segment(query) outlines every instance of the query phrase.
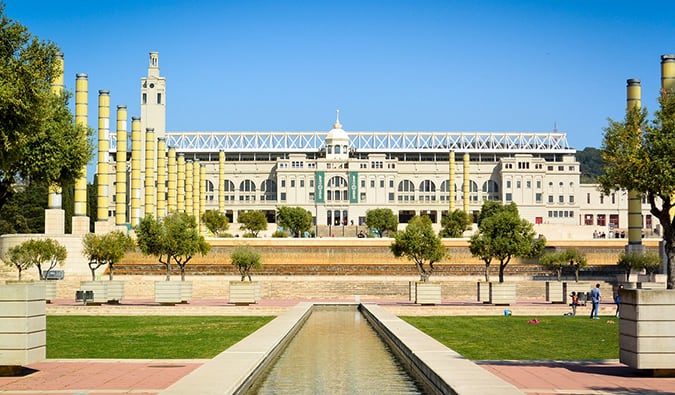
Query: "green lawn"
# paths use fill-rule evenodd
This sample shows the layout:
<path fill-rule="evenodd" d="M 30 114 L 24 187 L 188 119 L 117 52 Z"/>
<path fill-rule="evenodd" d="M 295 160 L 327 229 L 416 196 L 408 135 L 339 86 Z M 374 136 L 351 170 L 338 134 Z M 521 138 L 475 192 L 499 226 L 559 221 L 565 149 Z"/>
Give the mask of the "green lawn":
<path fill-rule="evenodd" d="M 212 358 L 268 322 L 275 317 L 174 316 L 47 316 L 47 358 L 53 358 L 188 359 L 195 358 Z M 602 316 L 600 320 L 590 320 L 586 315 L 573 317 L 561 316 L 539 317 L 539 324 L 527 324 L 533 317 L 505 316 L 400 317 L 471 360 L 593 360 L 618 358 L 618 318 Z"/>
<path fill-rule="evenodd" d="M 528 324 L 534 317 L 506 316 L 462 316 L 400 317 L 433 337 L 445 345 L 472 360 L 586 360 L 615 359 L 619 357 L 618 333 L 618 319 L 614 317 L 602 317 L 598 320 L 592 320 L 585 315 L 576 317 L 562 316 L 550 316 L 538 317 L 539 324 Z"/>
<path fill-rule="evenodd" d="M 47 358 L 118 358 L 125 359 L 142 358 L 173 359 L 212 358 L 273 319 L 275 317 L 234 317 L 212 316 L 47 316 Z"/>

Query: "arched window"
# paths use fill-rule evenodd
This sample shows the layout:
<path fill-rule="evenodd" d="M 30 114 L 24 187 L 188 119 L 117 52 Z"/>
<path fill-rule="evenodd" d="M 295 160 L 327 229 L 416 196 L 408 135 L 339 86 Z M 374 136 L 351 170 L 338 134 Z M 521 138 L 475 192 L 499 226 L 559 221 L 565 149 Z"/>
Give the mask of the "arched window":
<path fill-rule="evenodd" d="M 256 186 L 254 182 L 250 179 L 246 179 L 241 182 L 239 188 L 239 201 L 248 200 L 256 200 L 255 191 L 256 193 Z"/>
<path fill-rule="evenodd" d="M 409 180 L 404 180 L 399 183 L 398 188 L 398 201 L 415 201 L 415 187 L 413 182 Z"/>
<path fill-rule="evenodd" d="M 214 183 L 207 179 L 206 181 L 205 179 L 205 189 L 206 195 L 205 197 L 207 201 L 213 201 L 215 198 L 214 190 L 215 192 Z"/>
<path fill-rule="evenodd" d="M 335 154 L 340 154 L 340 145 L 335 145 Z"/>
<path fill-rule="evenodd" d="M 482 186 L 483 200 L 499 200 L 499 185 L 496 181 L 492 180 L 487 180 Z"/>
<path fill-rule="evenodd" d="M 472 201 L 477 202 L 479 199 L 478 190 L 479 192 L 478 186 L 476 182 L 470 179 L 469 184 L 469 190 L 470 194 L 469 198 L 471 202 Z"/>
<path fill-rule="evenodd" d="M 277 201 L 277 185 L 275 180 L 271 179 L 267 179 L 262 182 L 260 189 L 263 193 L 261 196 L 261 200 L 270 201 Z"/>
<path fill-rule="evenodd" d="M 419 201 L 436 201 L 436 187 L 434 182 L 430 180 L 423 180 L 419 186 Z"/>
<path fill-rule="evenodd" d="M 235 187 L 233 182 L 229 180 L 224 180 L 223 187 L 223 192 L 224 200 L 227 201 L 233 201 L 234 199 L 235 191 Z"/>
<path fill-rule="evenodd" d="M 346 179 L 340 176 L 334 176 L 329 179 L 326 187 L 327 191 L 326 196 L 327 200 L 338 201 L 348 201 L 349 199 L 348 183 Z"/>

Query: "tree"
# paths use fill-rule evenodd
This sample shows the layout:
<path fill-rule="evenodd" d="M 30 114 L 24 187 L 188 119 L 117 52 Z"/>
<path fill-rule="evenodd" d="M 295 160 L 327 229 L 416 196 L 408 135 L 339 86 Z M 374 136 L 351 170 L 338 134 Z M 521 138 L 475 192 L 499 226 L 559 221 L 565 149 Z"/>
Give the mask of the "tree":
<path fill-rule="evenodd" d="M 662 263 L 660 256 L 656 253 L 645 253 L 643 256 L 643 260 L 641 263 L 641 267 L 646 273 L 649 277 L 652 282 L 655 274 L 660 268 Z"/>
<path fill-rule="evenodd" d="M 579 280 L 579 275 L 580 269 L 587 266 L 587 260 L 584 254 L 580 251 L 576 249 L 570 249 L 563 251 L 565 252 L 564 257 L 565 259 L 574 270 L 575 274 L 575 281 L 578 282 Z"/>
<path fill-rule="evenodd" d="M 109 280 L 113 281 L 114 269 L 114 265 L 120 262 L 121 260 L 128 251 L 134 248 L 134 242 L 132 238 L 122 231 L 113 231 L 102 235 L 98 235 L 90 233 L 83 238 L 84 254 L 88 258 L 88 263 L 92 276 L 92 281 L 95 281 L 95 271 L 100 267 L 104 265 L 108 265 L 109 273 Z"/>
<path fill-rule="evenodd" d="M 247 246 L 236 248 L 230 255 L 231 262 L 239 271 L 241 275 L 241 281 L 244 281 L 247 276 L 251 282 L 250 269 L 260 269 L 262 266 L 262 262 L 261 255 L 256 251 Z"/>
<path fill-rule="evenodd" d="M 442 229 L 438 235 L 443 238 L 461 238 L 463 234 L 469 227 L 471 221 L 468 215 L 462 210 L 457 209 L 450 213 L 442 217 L 441 222 Z"/>
<path fill-rule="evenodd" d="M 514 202 L 509 205 L 502 205 L 501 202 L 485 201 L 479 217 L 478 231 L 470 238 L 470 248 L 472 255 L 482 258 L 486 263 L 486 273 L 490 262 L 493 258 L 499 260 L 499 283 L 504 281 L 504 270 L 513 257 L 522 257 L 529 258 L 537 256 L 543 251 L 546 241 L 543 237 L 537 238 L 531 223 L 524 219 L 520 218 L 517 207 Z"/>
<path fill-rule="evenodd" d="M 312 225 L 312 216 L 310 212 L 301 207 L 290 207 L 282 206 L 277 209 L 277 224 L 282 227 L 288 229 L 292 236 L 299 237 L 301 234 L 310 230 Z"/>
<path fill-rule="evenodd" d="M 650 206 L 650 213 L 658 218 L 663 230 L 664 249 L 667 256 L 667 289 L 675 289 L 675 223 L 671 215 L 675 202 L 673 198 L 675 194 L 675 145 L 672 137 L 675 133 L 675 94 L 670 90 L 662 90 L 659 100 L 660 109 L 654 113 L 654 120 L 647 122 L 647 109 L 634 107 L 627 110 L 623 121 L 615 121 L 609 118 L 609 125 L 605 128 L 602 149 L 602 157 L 604 164 L 604 174 L 600 176 L 599 180 L 603 193 L 621 189 L 636 192 L 646 198 Z"/>
<path fill-rule="evenodd" d="M 21 24 L 4 15 L 5 5 L 0 3 L 0 35 L 3 43 L 0 47 L 0 118 L 1 122 L 0 133 L 0 209 L 14 193 L 15 184 L 28 180 L 48 184 L 63 185 L 81 175 L 82 169 L 92 156 L 92 147 L 88 138 L 92 133 L 91 129 L 76 124 L 68 106 L 69 93 L 58 94 L 53 93 L 50 86 L 62 72 L 58 46 L 48 41 L 42 41 Z"/>
<path fill-rule="evenodd" d="M 185 281 L 185 267 L 195 254 L 207 255 L 211 247 L 199 233 L 198 226 L 194 216 L 184 213 L 175 212 L 159 220 L 155 220 L 151 214 L 142 219 L 137 229 L 137 241 L 142 254 L 157 256 L 160 263 L 166 267 L 166 281 L 170 281 L 171 264 L 175 263 L 179 266 L 181 274 L 181 280 Z"/>
<path fill-rule="evenodd" d="M 227 217 L 223 214 L 217 210 L 207 210 L 201 216 L 202 221 L 209 231 L 213 233 L 215 237 L 219 237 L 220 232 L 226 231 L 229 227 L 229 222 Z"/>
<path fill-rule="evenodd" d="M 420 275 L 420 281 L 427 282 L 434 270 L 434 263 L 438 262 L 445 257 L 447 252 L 440 239 L 433 230 L 431 220 L 426 216 L 416 216 L 411 219 L 406 227 L 405 231 L 395 233 L 393 242 L 390 249 L 395 257 L 405 257 L 414 263 Z"/>
<path fill-rule="evenodd" d="M 391 209 L 387 208 L 370 209 L 366 211 L 366 219 L 365 223 L 368 227 L 370 231 L 374 231 L 381 238 L 388 232 L 396 232 L 398 225 L 398 219 Z"/>
<path fill-rule="evenodd" d="M 0 209 L 0 234 L 20 233 L 24 234 L 33 233 L 44 233 L 45 215 L 45 210 L 47 207 L 47 201 L 48 189 L 46 184 L 37 182 L 31 182 L 16 188 L 14 193 Z"/>
<path fill-rule="evenodd" d="M 7 258 L 19 271 L 19 281 L 21 278 L 21 272 L 30 267 L 35 266 L 38 271 L 39 280 L 45 280 L 49 272 L 54 269 L 57 265 L 62 265 L 67 257 L 67 252 L 66 248 L 56 241 L 50 238 L 36 240 L 33 239 L 25 241 L 19 245 L 9 249 Z"/>
<path fill-rule="evenodd" d="M 249 232 L 254 236 L 252 237 L 258 237 L 259 232 L 267 229 L 268 225 L 266 215 L 262 211 L 259 210 L 249 211 L 240 214 L 238 220 L 240 224 L 240 230 L 245 230 Z"/>
<path fill-rule="evenodd" d="M 577 249 L 569 249 L 565 250 L 547 253 L 541 256 L 539 260 L 541 265 L 551 268 L 555 270 L 557 274 L 557 280 L 561 281 L 562 270 L 568 265 L 574 269 L 575 275 L 575 279 L 578 283 L 579 277 L 579 270 L 587 265 L 587 261 L 585 255 Z"/>

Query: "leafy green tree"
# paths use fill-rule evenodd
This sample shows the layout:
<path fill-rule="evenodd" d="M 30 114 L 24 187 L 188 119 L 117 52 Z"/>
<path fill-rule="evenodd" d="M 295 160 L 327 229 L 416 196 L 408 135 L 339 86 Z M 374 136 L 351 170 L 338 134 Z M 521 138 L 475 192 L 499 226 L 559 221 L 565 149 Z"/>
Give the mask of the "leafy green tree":
<path fill-rule="evenodd" d="M 643 257 L 643 261 L 641 262 L 641 266 L 645 271 L 648 276 L 652 281 L 655 273 L 660 269 L 662 264 L 661 257 L 656 253 L 649 252 L 651 253 L 645 253 Z"/>
<path fill-rule="evenodd" d="M 1 121 L 0 134 L 0 209 L 14 192 L 14 186 L 19 182 L 27 180 L 59 185 L 63 185 L 81 175 L 82 168 L 87 164 L 92 155 L 92 147 L 88 138 L 92 133 L 91 129 L 76 124 L 68 106 L 69 94 L 52 94 L 51 83 L 62 73 L 57 46 L 49 41 L 43 41 L 30 33 L 26 27 L 6 16 L 4 4 L 0 4 L 0 35 L 2 43 L 0 47 L 0 117 Z"/>
<path fill-rule="evenodd" d="M 150 214 L 142 219 L 137 229 L 137 241 L 142 254 L 158 256 L 159 262 L 166 267 L 166 280 L 170 281 L 171 264 L 175 263 L 179 266 L 181 274 L 181 280 L 185 281 L 185 267 L 195 254 L 207 255 L 211 247 L 199 233 L 199 229 L 194 216 L 184 213 L 174 212 L 160 220 L 155 220 Z"/>
<path fill-rule="evenodd" d="M 568 249 L 544 254 L 538 259 L 543 266 L 551 268 L 555 270 L 557 274 L 557 280 L 561 281 L 562 270 L 568 265 L 574 269 L 575 275 L 575 279 L 578 283 L 579 277 L 579 270 L 587 265 L 587 261 L 585 255 L 577 249 Z"/>
<path fill-rule="evenodd" d="M 484 234 L 474 233 L 470 238 L 469 248 L 472 256 L 477 257 L 484 262 L 484 273 L 485 281 L 488 282 L 490 281 L 490 269 L 491 263 L 493 259 L 496 255 L 492 250 L 493 245 L 488 240 L 489 236 Z"/>
<path fill-rule="evenodd" d="M 663 237 L 667 259 L 667 289 L 675 289 L 675 224 L 671 215 L 675 202 L 675 171 L 675 145 L 672 140 L 675 133 L 675 95 L 672 90 L 662 90 L 659 100 L 660 107 L 651 123 L 647 119 L 647 110 L 643 108 L 629 108 L 623 121 L 609 120 L 609 125 L 604 129 L 605 133 L 602 146 L 602 157 L 604 164 L 604 174 L 598 178 L 604 193 L 621 189 L 637 192 L 646 198 L 652 215 L 658 218 L 663 230 Z"/>
<path fill-rule="evenodd" d="M 23 234 L 36 233 L 44 233 L 45 213 L 47 206 L 47 200 L 48 190 L 46 184 L 37 182 L 30 182 L 16 188 L 15 192 L 0 209 L 0 234 L 8 234 L 19 233 Z"/>
<path fill-rule="evenodd" d="M 499 202 L 486 201 L 483 206 L 479 218 L 478 232 L 470 238 L 470 249 L 473 255 L 479 257 L 485 261 L 493 258 L 499 260 L 499 282 L 504 282 L 504 270 L 513 257 L 533 257 L 538 255 L 542 252 L 546 242 L 545 238 L 536 238 L 536 234 L 531 223 L 520 218 L 515 202 L 508 205 L 503 205 Z"/>
<path fill-rule="evenodd" d="M 395 233 L 393 242 L 390 249 L 395 257 L 404 257 L 412 261 L 415 265 L 420 275 L 420 281 L 427 282 L 434 270 L 434 263 L 438 262 L 446 256 L 447 252 L 440 239 L 433 230 L 431 220 L 426 216 L 416 216 L 411 219 L 406 227 L 405 231 Z"/>
<path fill-rule="evenodd" d="M 114 269 L 114 265 L 120 262 L 126 253 L 134 248 L 135 244 L 132 238 L 122 231 L 113 231 L 102 235 L 98 235 L 90 233 L 86 235 L 83 240 L 83 254 L 87 257 L 92 276 L 92 281 L 95 281 L 95 271 L 100 267 L 104 265 L 108 265 L 109 275 L 109 280 L 113 281 Z"/>
<path fill-rule="evenodd" d="M 603 172 L 603 165 L 601 152 L 599 149 L 592 147 L 587 147 L 582 150 L 576 152 L 575 157 L 579 161 L 581 177 L 580 178 L 581 183 L 597 183 L 598 178 Z"/>
<path fill-rule="evenodd" d="M 266 215 L 262 211 L 258 210 L 254 210 L 252 211 L 248 211 L 240 214 L 238 220 L 240 224 L 240 230 L 244 230 L 250 232 L 254 237 L 258 237 L 259 232 L 267 229 L 268 225 Z"/>
<path fill-rule="evenodd" d="M 21 271 L 33 266 L 37 267 L 39 279 L 42 280 L 46 279 L 48 273 L 58 265 L 62 265 L 67 257 L 67 252 L 66 248 L 56 241 L 50 238 L 44 239 L 32 239 L 24 242 L 17 246 L 11 248 L 8 252 L 8 258 L 19 271 L 19 281 L 21 278 Z"/>
<path fill-rule="evenodd" d="M 660 268 L 661 264 L 661 259 L 658 254 L 654 253 L 631 252 L 621 253 L 617 262 L 617 266 L 625 271 L 627 282 L 629 279 L 630 273 L 633 271 L 645 270 L 650 276 Z"/>
<path fill-rule="evenodd" d="M 576 249 L 569 249 L 565 251 L 565 259 L 574 270 L 575 274 L 575 281 L 578 282 L 579 280 L 579 275 L 580 269 L 586 267 L 588 263 L 584 253 Z"/>
<path fill-rule="evenodd" d="M 209 231 L 213 233 L 217 237 L 219 237 L 220 232 L 226 231 L 229 227 L 229 222 L 227 217 L 223 214 L 217 210 L 208 210 L 201 214 L 202 221 Z"/>
<path fill-rule="evenodd" d="M 396 232 L 398 225 L 398 220 L 392 209 L 387 208 L 370 209 L 366 211 L 366 218 L 365 222 L 370 231 L 374 231 L 381 238 L 388 232 Z"/>
<path fill-rule="evenodd" d="M 292 207 L 282 206 L 277 209 L 277 224 L 282 227 L 288 230 L 294 237 L 298 237 L 305 232 L 310 231 L 312 224 L 312 216 L 310 212 L 301 207 Z"/>
<path fill-rule="evenodd" d="M 461 238 L 471 223 L 469 216 L 462 210 L 457 209 L 441 218 L 441 224 L 442 228 L 439 234 L 440 237 L 445 238 Z"/>
<path fill-rule="evenodd" d="M 235 248 L 230 255 L 231 262 L 239 271 L 241 275 L 241 281 L 244 281 L 247 276 L 250 282 L 251 280 L 250 270 L 254 269 L 260 269 L 262 266 L 262 259 L 260 253 L 247 246 Z"/>

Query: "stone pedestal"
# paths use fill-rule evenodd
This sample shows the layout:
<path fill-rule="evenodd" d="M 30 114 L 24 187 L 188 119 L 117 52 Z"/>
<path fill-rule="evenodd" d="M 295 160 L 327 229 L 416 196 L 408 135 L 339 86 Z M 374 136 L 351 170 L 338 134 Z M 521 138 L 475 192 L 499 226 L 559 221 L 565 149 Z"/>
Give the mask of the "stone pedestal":
<path fill-rule="evenodd" d="M 17 283 L 0 285 L 0 373 L 7 375 L 21 373 L 21 366 L 41 361 L 46 358 L 46 317 L 45 288 L 43 284 L 36 282 L 32 283 Z"/>
<path fill-rule="evenodd" d="M 259 286 L 258 282 L 248 281 L 230 281 L 229 286 L 229 302 L 238 305 L 245 305 L 257 303 L 256 295 L 259 291 Z"/>
<path fill-rule="evenodd" d="M 106 294 L 108 303 L 119 303 L 123 299 L 124 295 L 124 281 L 114 280 L 110 281 L 101 282 L 107 284 Z"/>
<path fill-rule="evenodd" d="M 51 303 L 52 301 L 56 299 L 57 291 L 57 281 L 55 280 L 44 280 L 39 283 L 45 286 L 45 299 L 47 303 Z"/>
<path fill-rule="evenodd" d="M 552 282 L 546 281 L 546 301 L 553 303 L 563 304 L 567 303 L 567 282 Z"/>
<path fill-rule="evenodd" d="M 489 292 L 490 283 L 488 282 L 479 281 L 478 283 L 477 281 L 477 301 L 480 302 L 487 303 L 485 304 L 490 303 L 490 290 Z"/>
<path fill-rule="evenodd" d="M 181 303 L 188 303 L 190 302 L 192 298 L 193 288 L 193 282 L 191 281 L 181 281 Z"/>
<path fill-rule="evenodd" d="M 181 282 L 163 281 L 155 281 L 155 302 L 159 303 L 163 305 L 174 305 L 182 302 L 182 287 Z"/>
<path fill-rule="evenodd" d="M 72 216 L 72 235 L 84 235 L 90 232 L 90 218 L 87 216 Z"/>
<path fill-rule="evenodd" d="M 94 304 L 99 305 L 108 302 L 108 292 L 107 281 L 80 281 L 80 289 L 84 291 L 93 291 L 93 299 L 87 302 L 87 304 Z"/>
<path fill-rule="evenodd" d="M 490 282 L 489 288 L 490 298 L 490 303 L 494 305 L 509 305 L 515 303 L 516 297 L 516 283 L 498 283 Z"/>
<path fill-rule="evenodd" d="M 432 283 L 416 282 L 415 303 L 423 305 L 432 305 L 441 304 L 441 284 L 437 283 Z"/>
<path fill-rule="evenodd" d="M 62 209 L 45 209 L 45 235 L 61 235 L 65 234 L 65 211 Z"/>
<path fill-rule="evenodd" d="M 648 370 L 655 374 L 675 374 L 675 290 L 659 290 L 623 289 L 619 291 L 621 296 L 619 330 L 620 362 L 637 369 Z"/>

